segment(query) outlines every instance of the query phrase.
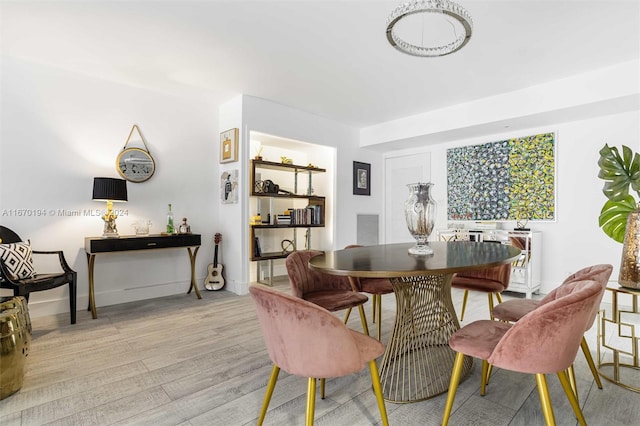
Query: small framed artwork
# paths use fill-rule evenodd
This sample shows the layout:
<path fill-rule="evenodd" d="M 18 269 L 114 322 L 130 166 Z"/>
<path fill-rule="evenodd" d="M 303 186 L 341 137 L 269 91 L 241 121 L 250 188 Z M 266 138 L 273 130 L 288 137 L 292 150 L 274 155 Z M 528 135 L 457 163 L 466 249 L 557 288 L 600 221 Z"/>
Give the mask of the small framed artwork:
<path fill-rule="evenodd" d="M 235 169 L 230 171 L 226 171 L 221 174 L 221 200 L 222 204 L 230 204 L 238 202 L 238 171 L 239 170 Z"/>
<path fill-rule="evenodd" d="M 238 161 L 238 144 L 239 128 L 233 128 L 221 133 L 220 136 L 220 163 L 225 163 Z"/>
<path fill-rule="evenodd" d="M 367 163 L 363 163 L 354 161 L 353 164 L 353 195 L 370 195 L 370 184 L 371 180 L 370 177 L 371 165 Z"/>

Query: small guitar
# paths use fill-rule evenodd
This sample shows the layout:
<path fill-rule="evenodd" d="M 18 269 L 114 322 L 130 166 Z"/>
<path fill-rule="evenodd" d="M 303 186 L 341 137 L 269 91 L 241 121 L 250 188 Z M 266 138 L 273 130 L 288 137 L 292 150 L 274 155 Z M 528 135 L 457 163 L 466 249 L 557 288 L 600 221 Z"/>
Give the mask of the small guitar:
<path fill-rule="evenodd" d="M 216 232 L 214 241 L 215 245 L 213 263 L 208 265 L 208 274 L 204 282 L 204 286 L 206 290 L 212 291 L 221 290 L 224 286 L 224 279 L 222 275 L 223 265 L 218 263 L 218 246 L 221 240 L 221 234 Z"/>

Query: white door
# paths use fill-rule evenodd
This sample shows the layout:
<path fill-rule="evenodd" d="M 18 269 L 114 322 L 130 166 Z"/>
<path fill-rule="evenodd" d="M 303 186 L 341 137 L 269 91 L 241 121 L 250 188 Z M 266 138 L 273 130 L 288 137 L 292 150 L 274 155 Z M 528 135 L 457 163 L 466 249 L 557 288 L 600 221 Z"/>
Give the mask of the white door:
<path fill-rule="evenodd" d="M 418 154 L 385 158 L 385 229 L 384 233 L 385 237 L 384 243 L 388 244 L 414 241 L 407 229 L 404 214 L 404 203 L 409 196 L 409 192 L 406 185 L 411 183 L 424 182 L 430 182 L 430 174 L 431 170 L 430 159 L 430 153 L 422 153 Z"/>

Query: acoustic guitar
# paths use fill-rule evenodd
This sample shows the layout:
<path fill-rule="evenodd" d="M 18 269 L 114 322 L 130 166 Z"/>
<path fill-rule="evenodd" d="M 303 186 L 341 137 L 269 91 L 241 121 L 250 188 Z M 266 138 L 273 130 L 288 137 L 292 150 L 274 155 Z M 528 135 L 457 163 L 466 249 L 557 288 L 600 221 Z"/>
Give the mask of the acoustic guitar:
<path fill-rule="evenodd" d="M 213 263 L 208 265 L 208 274 L 204 282 L 204 286 L 206 290 L 212 291 L 221 290 L 224 286 L 224 279 L 222 275 L 223 265 L 218 263 L 218 247 L 220 243 L 221 239 L 221 233 L 216 233 L 214 238 L 215 246 L 214 252 Z"/>

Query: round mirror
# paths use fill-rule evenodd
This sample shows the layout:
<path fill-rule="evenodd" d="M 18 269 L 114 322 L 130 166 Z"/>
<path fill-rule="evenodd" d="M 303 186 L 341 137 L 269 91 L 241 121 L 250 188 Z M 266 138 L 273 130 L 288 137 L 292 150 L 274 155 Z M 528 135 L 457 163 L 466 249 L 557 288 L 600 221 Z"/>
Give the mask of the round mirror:
<path fill-rule="evenodd" d="M 126 180 L 137 183 L 146 181 L 154 174 L 155 168 L 155 163 L 149 152 L 139 148 L 127 148 L 122 151 L 117 158 L 116 162 L 116 166 L 119 173 Z"/>

